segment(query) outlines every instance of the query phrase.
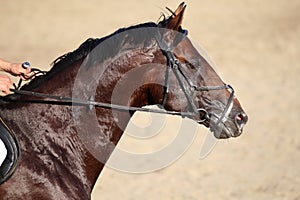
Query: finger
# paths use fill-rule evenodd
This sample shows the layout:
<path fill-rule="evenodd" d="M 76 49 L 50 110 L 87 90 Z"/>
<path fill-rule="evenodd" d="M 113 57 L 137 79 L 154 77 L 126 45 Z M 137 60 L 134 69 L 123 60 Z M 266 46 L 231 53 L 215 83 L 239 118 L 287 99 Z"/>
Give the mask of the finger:
<path fill-rule="evenodd" d="M 29 74 L 31 71 L 31 67 L 30 67 L 26 69 L 26 74 Z"/>
<path fill-rule="evenodd" d="M 18 75 L 27 75 L 31 73 L 31 68 L 23 69 L 24 68 L 20 69 Z"/>
<path fill-rule="evenodd" d="M 0 83 L 7 84 L 13 84 L 13 82 L 10 78 L 10 77 L 6 75 L 0 74 Z"/>
<path fill-rule="evenodd" d="M 20 78 L 25 81 L 26 80 L 30 80 L 34 77 L 35 73 L 36 72 L 31 72 L 27 74 L 22 74 L 21 73 Z"/>
<path fill-rule="evenodd" d="M 5 87 L 1 89 L 2 92 L 6 94 L 10 94 L 11 92 L 9 87 Z"/>
<path fill-rule="evenodd" d="M 13 83 L 9 77 L 4 76 L 0 76 L 0 91 L 4 92 L 5 94 L 9 94 L 10 92 L 10 88 L 14 87 L 13 86 Z"/>

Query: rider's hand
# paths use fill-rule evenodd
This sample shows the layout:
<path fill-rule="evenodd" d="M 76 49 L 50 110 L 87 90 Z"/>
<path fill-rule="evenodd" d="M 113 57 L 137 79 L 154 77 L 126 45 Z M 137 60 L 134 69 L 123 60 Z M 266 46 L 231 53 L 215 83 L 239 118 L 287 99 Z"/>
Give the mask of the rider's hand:
<path fill-rule="evenodd" d="M 27 80 L 31 78 L 34 74 L 35 73 L 31 72 L 30 64 L 28 63 L 24 63 L 24 65 L 27 64 L 27 67 L 23 67 L 23 64 L 21 63 L 12 63 L 4 60 L 0 58 L 0 71 L 3 71 L 8 73 L 14 76 L 18 76 L 19 77 L 23 80 Z M 9 76 L 0 74 L 0 91 L 5 92 L 3 93 L 9 94 L 10 92 L 10 87 L 11 89 L 13 87 L 13 83 Z"/>
<path fill-rule="evenodd" d="M 24 69 L 21 63 L 12 63 L 9 69 L 9 71 L 6 71 L 9 73 L 15 76 L 18 76 L 24 80 L 26 80 L 30 78 L 32 74 L 31 72 L 31 68 L 29 67 L 25 69 L 25 67 Z"/>
<path fill-rule="evenodd" d="M 10 92 L 10 88 L 14 87 L 13 86 L 13 81 L 6 75 L 4 75 L 0 74 L 0 91 L 4 92 L 5 94 L 9 94 Z"/>

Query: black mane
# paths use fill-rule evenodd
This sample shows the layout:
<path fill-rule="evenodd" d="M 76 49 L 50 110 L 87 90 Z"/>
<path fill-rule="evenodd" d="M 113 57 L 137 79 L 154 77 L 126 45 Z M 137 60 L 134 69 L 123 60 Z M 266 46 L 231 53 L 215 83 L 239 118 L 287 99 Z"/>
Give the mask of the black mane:
<path fill-rule="evenodd" d="M 59 57 L 53 61 L 51 70 L 44 75 L 38 76 L 28 83 L 21 87 L 22 90 L 31 90 L 39 86 L 43 82 L 48 80 L 67 67 L 71 66 L 75 62 L 85 58 L 95 47 L 104 41 L 120 33 L 131 30 L 139 28 L 155 27 L 159 26 L 157 24 L 152 22 L 136 25 L 126 28 L 122 28 L 111 34 L 102 38 L 95 38 L 97 39 L 89 38 L 83 43 L 75 50 L 71 52 L 65 54 Z M 147 40 L 147 34 L 138 34 L 133 31 L 132 33 L 137 35 L 133 35 L 136 43 Z M 122 42 L 121 40 L 116 40 L 114 42 L 115 52 L 112 53 L 117 53 L 118 49 Z M 108 54 L 101 57 L 105 59 L 109 56 L 113 56 Z M 102 52 L 105 54 L 105 51 Z"/>

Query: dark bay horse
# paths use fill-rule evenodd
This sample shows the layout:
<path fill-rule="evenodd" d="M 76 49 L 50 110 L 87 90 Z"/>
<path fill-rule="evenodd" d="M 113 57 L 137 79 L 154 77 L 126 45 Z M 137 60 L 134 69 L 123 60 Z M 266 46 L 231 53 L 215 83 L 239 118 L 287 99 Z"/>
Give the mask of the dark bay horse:
<path fill-rule="evenodd" d="M 147 105 L 160 105 L 167 114 L 180 114 L 210 128 L 217 138 L 226 138 L 239 136 L 248 118 L 234 94 L 233 88 L 222 81 L 210 65 L 198 52 L 187 36 L 187 31 L 182 29 L 181 25 L 183 16 L 186 6 L 182 3 L 170 17 L 164 19 L 158 23 L 146 23 L 119 30 L 111 35 L 100 39 L 90 39 L 85 42 L 76 50 L 60 57 L 55 61 L 52 69 L 44 75 L 38 76 L 29 83 L 20 88 L 13 94 L 3 97 L 1 101 L 0 113 L 2 119 L 15 135 L 20 144 L 21 154 L 17 168 L 11 178 L 0 186 L 0 199 L 90 199 L 93 187 L 103 167 L 122 135 L 131 115 L 137 110 L 155 112 L 154 110 L 143 108 Z M 115 95 L 113 89 L 120 84 L 123 92 L 117 92 L 117 98 L 111 98 Z M 96 157 L 88 150 L 88 146 L 97 150 L 101 158 Z M 97 46 L 101 47 L 97 52 L 93 53 Z M 129 72 L 134 72 L 134 76 L 128 76 Z"/>

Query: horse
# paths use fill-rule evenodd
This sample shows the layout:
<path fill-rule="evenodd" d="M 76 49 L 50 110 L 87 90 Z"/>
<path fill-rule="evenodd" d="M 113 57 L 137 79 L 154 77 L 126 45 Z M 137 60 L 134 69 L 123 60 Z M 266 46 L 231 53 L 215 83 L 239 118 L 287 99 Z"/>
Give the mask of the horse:
<path fill-rule="evenodd" d="M 20 150 L 20 154 L 10 178 L 0 185 L 0 199 L 91 199 L 91 193 L 95 183 L 105 164 L 121 137 L 130 118 L 136 111 L 149 112 L 159 112 L 167 114 L 174 114 L 189 118 L 211 129 L 216 138 L 221 139 L 240 136 L 248 118 L 235 95 L 232 87 L 224 83 L 206 59 L 200 54 L 187 35 L 187 31 L 181 27 L 186 6 L 183 2 L 171 15 L 162 19 L 157 23 L 149 22 L 120 29 L 108 36 L 99 39 L 88 39 L 75 50 L 56 59 L 50 71 L 37 75 L 28 83 L 13 90 L 13 94 L 1 97 L 0 115 L 8 131 L 14 135 Z M 121 92 L 114 93 L 114 88 L 121 82 Z M 91 152 L 88 147 L 92 147 L 98 152 L 100 159 Z M 159 105 L 161 110 L 144 107 L 148 105 Z M 92 55 L 99 45 L 101 48 Z M 133 72 L 134 76 L 128 76 L 129 72 Z M 117 99 L 112 97 L 117 94 Z"/>

